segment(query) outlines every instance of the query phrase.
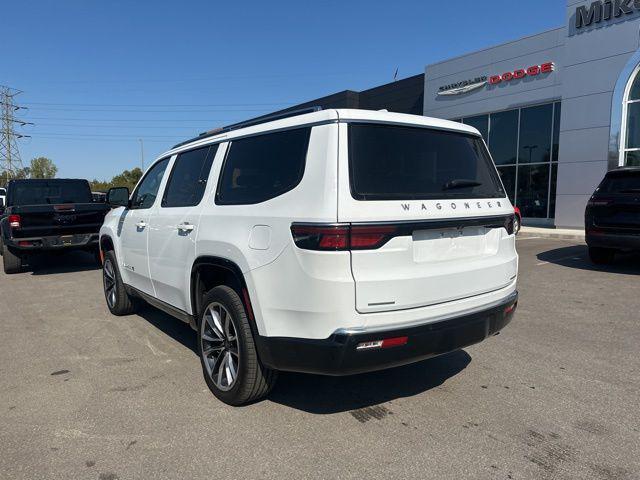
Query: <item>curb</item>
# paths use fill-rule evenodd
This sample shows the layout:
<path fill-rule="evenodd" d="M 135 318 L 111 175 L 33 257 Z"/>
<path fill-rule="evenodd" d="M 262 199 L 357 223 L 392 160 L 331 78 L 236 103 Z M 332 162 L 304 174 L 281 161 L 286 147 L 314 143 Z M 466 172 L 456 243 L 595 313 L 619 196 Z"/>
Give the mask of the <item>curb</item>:
<path fill-rule="evenodd" d="M 518 235 L 519 238 L 539 238 L 550 239 L 571 240 L 585 242 L 585 235 L 583 231 L 577 230 L 575 232 L 565 231 L 556 231 L 553 229 L 530 229 L 523 226 Z"/>

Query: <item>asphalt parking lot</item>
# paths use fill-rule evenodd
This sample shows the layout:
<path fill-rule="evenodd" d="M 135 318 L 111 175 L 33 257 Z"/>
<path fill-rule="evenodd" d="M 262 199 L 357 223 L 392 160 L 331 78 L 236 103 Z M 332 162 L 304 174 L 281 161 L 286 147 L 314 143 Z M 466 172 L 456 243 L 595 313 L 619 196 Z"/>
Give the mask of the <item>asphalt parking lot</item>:
<path fill-rule="evenodd" d="M 36 264 L 33 271 L 11 276 L 0 274 L 0 446 L 0 479 L 81 478 L 107 480 L 137 478 L 294 478 L 574 479 L 638 479 L 640 470 L 640 257 L 622 257 L 613 267 L 593 268 L 586 257 L 586 247 L 569 241 L 519 238 L 521 302 L 514 322 L 500 335 L 463 351 L 394 370 L 346 378 L 331 378 L 284 373 L 269 399 L 243 408 L 231 408 L 217 401 L 206 388 L 195 351 L 195 335 L 185 324 L 149 307 L 136 316 L 117 318 L 109 315 L 101 291 L 101 274 L 88 255 L 76 254 Z"/>

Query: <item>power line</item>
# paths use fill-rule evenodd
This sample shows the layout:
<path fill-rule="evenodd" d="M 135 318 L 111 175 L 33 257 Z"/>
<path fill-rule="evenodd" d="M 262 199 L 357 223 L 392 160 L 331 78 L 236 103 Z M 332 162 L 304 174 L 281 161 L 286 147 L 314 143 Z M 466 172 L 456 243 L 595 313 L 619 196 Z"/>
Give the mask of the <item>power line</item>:
<path fill-rule="evenodd" d="M 0 134 L 0 175 L 6 180 L 15 176 L 23 167 L 17 140 L 21 138 L 31 137 L 15 131 L 16 125 L 23 126 L 31 122 L 26 122 L 16 118 L 15 113 L 23 108 L 15 104 L 14 98 L 22 92 L 5 86 L 0 86 L 0 112 L 2 123 L 2 130 Z"/>
<path fill-rule="evenodd" d="M 231 113 L 238 112 L 264 112 L 269 110 L 267 109 L 199 109 L 177 110 L 159 110 L 155 109 L 151 110 L 133 109 L 84 109 L 48 107 L 35 107 L 30 110 L 45 111 L 57 111 L 80 112 L 105 112 L 122 113 L 120 112 L 129 113 L 198 113 L 221 112 L 227 112 Z"/>
<path fill-rule="evenodd" d="M 96 107 L 164 107 L 168 108 L 173 107 L 237 107 L 264 106 L 281 106 L 294 105 L 294 103 L 289 102 L 267 103 L 223 104 L 103 104 L 81 103 L 59 103 L 37 102 L 25 102 L 25 105 L 63 106 L 73 106 Z"/>

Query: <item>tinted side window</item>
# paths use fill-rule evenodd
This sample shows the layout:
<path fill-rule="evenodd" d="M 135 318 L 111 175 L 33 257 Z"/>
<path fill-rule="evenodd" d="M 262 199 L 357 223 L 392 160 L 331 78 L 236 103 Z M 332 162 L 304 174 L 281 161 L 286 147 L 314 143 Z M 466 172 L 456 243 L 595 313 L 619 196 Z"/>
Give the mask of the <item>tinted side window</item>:
<path fill-rule="evenodd" d="M 162 207 L 175 207 L 194 206 L 199 204 L 203 197 L 212 163 L 218 148 L 218 144 L 190 151 L 179 154 L 175 161 L 163 196 Z"/>
<path fill-rule="evenodd" d="M 303 176 L 311 128 L 309 127 L 257 136 L 233 141 L 230 145 L 218 188 L 216 203 L 225 205 L 256 204 L 276 197 L 297 187 Z"/>
<path fill-rule="evenodd" d="M 163 176 L 169 161 L 169 158 L 165 158 L 154 165 L 147 173 L 135 191 L 132 197 L 131 202 L 133 209 L 146 209 L 151 207 L 156 199 Z"/>

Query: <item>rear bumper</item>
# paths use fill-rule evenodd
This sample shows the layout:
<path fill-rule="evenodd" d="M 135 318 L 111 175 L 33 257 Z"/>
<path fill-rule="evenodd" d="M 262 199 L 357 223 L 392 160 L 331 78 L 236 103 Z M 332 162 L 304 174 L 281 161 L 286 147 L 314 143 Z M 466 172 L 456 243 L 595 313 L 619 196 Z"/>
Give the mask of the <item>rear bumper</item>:
<path fill-rule="evenodd" d="M 586 233 L 585 240 L 588 246 L 594 247 L 610 248 L 628 250 L 640 250 L 640 231 L 635 231 L 627 234 L 613 233 L 598 233 L 596 234 Z"/>
<path fill-rule="evenodd" d="M 512 320 L 519 295 L 514 292 L 498 305 L 482 311 L 437 322 L 406 328 L 364 333 L 335 333 L 327 339 L 322 340 L 281 337 L 257 337 L 257 346 L 262 363 L 271 368 L 278 370 L 340 376 L 384 369 L 411 363 L 460 349 L 480 342 L 489 337 L 498 333 Z M 406 345 L 383 349 L 357 350 L 358 344 L 397 337 L 408 337 Z"/>
<path fill-rule="evenodd" d="M 97 247 L 99 242 L 99 233 L 83 233 L 81 234 L 61 235 L 37 237 L 13 238 L 5 239 L 6 245 L 18 251 L 26 253 L 30 251 L 51 251 L 60 250 L 77 249 Z"/>

